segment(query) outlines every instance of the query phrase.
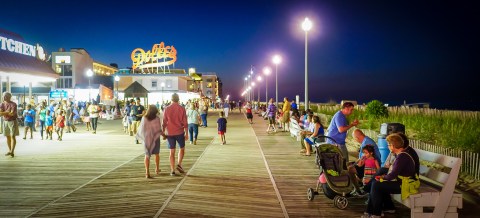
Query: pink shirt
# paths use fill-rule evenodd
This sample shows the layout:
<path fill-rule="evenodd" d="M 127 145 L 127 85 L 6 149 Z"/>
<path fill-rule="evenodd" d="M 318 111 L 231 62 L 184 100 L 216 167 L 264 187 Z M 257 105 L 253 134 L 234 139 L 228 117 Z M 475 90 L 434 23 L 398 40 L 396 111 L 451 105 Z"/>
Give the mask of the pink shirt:
<path fill-rule="evenodd" d="M 183 135 L 188 127 L 186 112 L 186 110 L 181 106 L 178 103 L 172 102 L 173 103 L 169 106 L 165 108 L 163 119 L 163 126 L 162 124 L 164 131 L 166 128 L 166 134 L 170 136 L 181 135 Z"/>
<path fill-rule="evenodd" d="M 4 101 L 4 102 L 0 104 L 0 110 L 3 112 L 8 112 L 12 111 L 13 112 L 13 116 L 7 115 L 2 116 L 4 117 L 5 121 L 12 121 L 16 120 L 17 116 L 17 104 L 13 102 L 8 102 Z"/>

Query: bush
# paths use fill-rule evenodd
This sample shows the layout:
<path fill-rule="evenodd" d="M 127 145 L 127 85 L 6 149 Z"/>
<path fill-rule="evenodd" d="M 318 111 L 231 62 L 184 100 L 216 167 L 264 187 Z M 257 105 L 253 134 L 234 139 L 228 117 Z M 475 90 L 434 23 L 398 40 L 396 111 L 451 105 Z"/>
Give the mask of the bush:
<path fill-rule="evenodd" d="M 371 118 L 375 118 L 388 117 L 388 110 L 386 106 L 381 102 L 377 100 L 372 100 L 372 101 L 368 103 L 366 109 L 365 113 L 367 117 Z"/>

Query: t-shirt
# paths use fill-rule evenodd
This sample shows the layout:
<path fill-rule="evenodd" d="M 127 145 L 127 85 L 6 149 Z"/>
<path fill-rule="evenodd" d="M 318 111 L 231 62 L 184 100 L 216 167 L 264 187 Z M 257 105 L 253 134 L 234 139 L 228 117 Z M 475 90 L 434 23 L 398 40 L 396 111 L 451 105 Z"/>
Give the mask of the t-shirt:
<path fill-rule="evenodd" d="M 217 120 L 218 126 L 218 131 L 221 131 L 226 132 L 227 124 L 227 120 L 224 118 L 222 117 Z"/>
<path fill-rule="evenodd" d="M 328 136 L 334 139 L 336 141 L 334 142 L 327 138 L 327 143 L 334 144 L 335 142 L 338 144 L 345 145 L 345 141 L 347 134 L 347 132 L 340 133 L 338 129 L 338 127 L 343 126 L 347 126 L 349 125 L 347 120 L 344 114 L 340 111 L 338 111 L 333 117 L 330 124 L 328 128 Z"/>
<path fill-rule="evenodd" d="M 56 119 L 56 126 L 62 128 L 65 126 L 65 122 L 63 121 L 65 121 L 65 117 L 62 115 L 58 115 Z"/>
<path fill-rule="evenodd" d="M 90 105 L 88 108 L 89 116 L 92 118 L 97 118 L 99 117 L 99 113 L 98 113 L 100 110 L 99 106 L 95 105 Z"/>
<path fill-rule="evenodd" d="M 41 121 L 45 121 L 46 115 L 46 109 L 41 109 L 39 113 L 39 117 Z"/>
<path fill-rule="evenodd" d="M 136 120 L 139 121 L 141 121 L 142 117 L 141 115 L 142 115 L 145 109 L 146 108 L 142 105 L 138 105 L 136 110 L 137 114 Z"/>
<path fill-rule="evenodd" d="M 13 112 L 13 115 L 11 116 L 9 115 L 5 115 L 3 116 L 5 121 L 12 121 L 16 120 L 18 115 L 17 114 L 17 104 L 14 102 L 4 102 L 0 104 L 0 110 L 4 112 Z"/>
<path fill-rule="evenodd" d="M 33 123 L 34 122 L 35 112 L 33 109 L 28 109 L 30 110 L 24 110 L 23 116 L 24 114 L 24 121 L 29 123 Z"/>
<path fill-rule="evenodd" d="M 295 102 L 291 104 L 291 109 L 294 110 L 292 109 L 297 109 L 297 104 Z"/>
<path fill-rule="evenodd" d="M 199 114 L 197 110 L 193 110 L 189 109 L 188 111 L 187 109 L 187 120 L 188 124 L 198 124 L 199 120 L 199 118 L 198 120 Z"/>
<path fill-rule="evenodd" d="M 45 118 L 45 125 L 48 126 L 53 126 L 53 117 L 51 115 L 47 115 Z"/>

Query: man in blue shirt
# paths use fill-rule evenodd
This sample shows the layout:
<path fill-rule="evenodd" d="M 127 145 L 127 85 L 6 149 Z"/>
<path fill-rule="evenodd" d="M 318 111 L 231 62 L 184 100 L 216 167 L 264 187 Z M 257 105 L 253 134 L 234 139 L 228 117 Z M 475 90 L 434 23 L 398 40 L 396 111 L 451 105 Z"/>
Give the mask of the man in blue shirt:
<path fill-rule="evenodd" d="M 346 102 L 342 105 L 342 109 L 334 115 L 328 128 L 328 136 L 334 139 L 333 140 L 327 138 L 327 143 L 332 144 L 337 144 L 342 152 L 343 155 L 347 163 L 349 162 L 348 153 L 345 140 L 346 140 L 347 132 L 349 129 L 359 124 L 358 120 L 353 121 L 352 124 L 348 124 L 347 116 L 351 115 L 354 109 L 354 104 L 350 102 Z"/>
<path fill-rule="evenodd" d="M 295 101 L 296 100 L 292 100 L 291 104 L 291 108 L 292 112 L 294 109 L 298 110 L 297 105 Z"/>
<path fill-rule="evenodd" d="M 25 132 L 23 139 L 25 140 L 27 135 L 28 130 L 30 130 L 30 139 L 33 139 L 33 128 L 34 124 L 35 110 L 32 109 L 30 104 L 29 103 L 26 107 L 26 111 L 25 109 L 23 113 L 24 118 Z"/>
<path fill-rule="evenodd" d="M 381 154 L 377 145 L 374 140 L 367 136 L 359 129 L 355 129 L 352 134 L 353 138 L 359 143 L 361 143 L 359 155 L 358 159 L 360 160 L 362 158 L 363 154 L 362 150 L 365 146 L 369 145 L 373 146 L 374 150 L 375 159 L 380 163 L 381 163 Z M 358 178 L 362 179 L 364 175 L 364 164 L 363 166 L 359 166 L 355 164 L 354 167 Z"/>

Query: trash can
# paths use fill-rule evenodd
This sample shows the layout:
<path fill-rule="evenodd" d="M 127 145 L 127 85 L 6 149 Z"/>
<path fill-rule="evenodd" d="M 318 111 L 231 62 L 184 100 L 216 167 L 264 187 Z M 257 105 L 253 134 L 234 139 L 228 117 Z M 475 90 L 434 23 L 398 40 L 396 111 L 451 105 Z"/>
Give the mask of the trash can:
<path fill-rule="evenodd" d="M 378 136 L 378 140 L 377 145 L 379 149 L 381 156 L 381 166 L 383 167 L 386 160 L 390 152 L 388 148 L 388 144 L 386 140 L 386 137 L 391 134 L 396 133 L 401 133 L 405 134 L 405 127 L 403 124 L 399 123 L 382 123 L 380 129 L 380 133 Z"/>

